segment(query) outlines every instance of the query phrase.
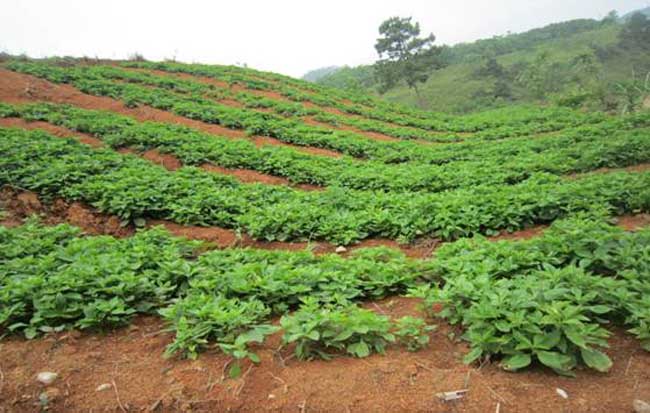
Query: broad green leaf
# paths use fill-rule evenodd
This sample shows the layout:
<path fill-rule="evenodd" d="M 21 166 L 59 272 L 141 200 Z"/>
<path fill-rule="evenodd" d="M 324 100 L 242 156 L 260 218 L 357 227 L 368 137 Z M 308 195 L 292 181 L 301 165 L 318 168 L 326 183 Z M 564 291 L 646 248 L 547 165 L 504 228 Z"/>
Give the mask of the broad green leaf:
<path fill-rule="evenodd" d="M 514 371 L 523 368 L 527 366 L 531 363 L 531 358 L 530 354 L 525 354 L 517 354 L 506 358 L 502 361 L 501 366 L 506 370 Z"/>
<path fill-rule="evenodd" d="M 239 363 L 237 362 L 233 362 L 229 369 L 229 376 L 231 379 L 235 379 L 239 377 L 241 374 L 241 367 Z"/>
<path fill-rule="evenodd" d="M 370 350 L 368 346 L 364 341 L 359 341 L 361 342 L 351 344 L 347 346 L 347 351 L 352 354 L 353 354 L 357 357 L 362 358 L 366 357 L 370 354 Z"/>
<path fill-rule="evenodd" d="M 610 358 L 605 354 L 595 349 L 583 348 L 581 351 L 581 355 L 586 365 L 598 371 L 602 372 L 606 372 L 610 370 L 613 364 Z"/>
<path fill-rule="evenodd" d="M 565 371 L 570 369 L 572 363 L 572 359 L 568 356 L 560 353 L 548 351 L 539 351 L 535 353 L 541 363 L 555 370 L 561 371 Z"/>
<path fill-rule="evenodd" d="M 478 347 L 474 347 L 463 359 L 464 364 L 469 364 L 473 362 L 479 358 L 483 354 L 483 350 Z"/>

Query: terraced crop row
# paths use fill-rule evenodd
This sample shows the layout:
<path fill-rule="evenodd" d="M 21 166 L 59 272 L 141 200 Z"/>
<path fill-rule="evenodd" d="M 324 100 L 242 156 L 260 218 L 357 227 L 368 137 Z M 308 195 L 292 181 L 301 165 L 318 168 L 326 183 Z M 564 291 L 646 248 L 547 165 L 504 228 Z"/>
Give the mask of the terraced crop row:
<path fill-rule="evenodd" d="M 560 142 L 547 143 L 546 150 L 524 152 L 518 142 L 512 142 L 509 148 L 500 144 L 500 151 L 496 152 L 487 146 L 475 148 L 471 160 L 453 161 L 440 165 L 409 163 L 393 165 L 369 161 L 363 162 L 347 158 L 339 159 L 304 154 L 287 147 L 269 146 L 258 148 L 251 142 L 216 137 L 175 125 L 148 122 L 140 123 L 129 118 L 108 112 L 92 111 L 60 105 L 42 104 L 15 106 L 0 103 L 0 117 L 20 117 L 27 120 L 47 121 L 53 124 L 96 136 L 114 148 L 128 147 L 146 150 L 154 148 L 177 157 L 186 165 L 198 165 L 211 163 L 228 168 L 244 168 L 288 178 L 291 182 L 344 187 L 361 190 L 416 191 L 436 192 L 446 190 L 471 187 L 481 184 L 515 184 L 528 178 L 533 172 L 546 172 L 556 174 L 583 172 L 603 167 L 622 167 L 650 161 L 650 140 L 646 138 L 650 130 L 644 129 L 617 132 L 612 136 L 597 136 L 579 141 L 569 138 L 555 140 Z M 513 150 L 519 150 L 517 157 L 506 157 Z"/>
<path fill-rule="evenodd" d="M 650 173 L 628 173 L 624 172 L 589 175 L 573 180 L 562 179 L 551 175 L 539 173 L 516 185 L 481 185 L 471 188 L 435 194 L 406 192 L 390 193 L 332 188 L 316 192 L 302 192 L 287 187 L 241 184 L 231 178 L 189 167 L 171 172 L 136 157 L 105 150 L 96 150 L 75 141 L 55 138 L 45 132 L 0 128 L 0 148 L 4 156 L 0 160 L 0 184 L 8 184 L 35 191 L 41 194 L 86 202 L 105 212 L 117 215 L 128 222 L 146 218 L 165 218 L 182 224 L 211 225 L 240 229 L 257 239 L 280 240 L 321 239 L 345 245 L 368 237 L 384 237 L 408 241 L 420 236 L 432 236 L 448 239 L 479 233 L 493 233 L 500 230 L 515 230 L 532 224 L 549 222 L 572 213 L 597 207 L 608 208 L 617 213 L 650 209 Z"/>
<path fill-rule="evenodd" d="M 394 104 L 364 95 L 341 91 L 266 73 L 219 66 L 165 62 L 123 62 L 123 66 L 158 70 L 210 77 L 232 84 L 238 84 L 254 90 L 271 90 L 279 93 L 291 100 L 298 102 L 306 101 L 322 107 L 332 107 L 347 113 L 407 127 L 419 128 L 426 131 L 435 131 L 459 133 L 484 132 L 478 136 L 495 137 L 520 136 L 560 129 L 587 123 L 596 123 L 606 118 L 601 114 L 580 114 L 564 108 L 549 108 L 517 107 L 464 116 L 453 116 L 445 114 L 429 112 Z"/>
<path fill-rule="evenodd" d="M 46 228 L 33 220 L 13 229 L 0 229 L 0 328 L 34 337 L 42 333 L 73 328 L 86 329 L 109 328 L 127 323 L 135 314 L 160 312 L 177 336 L 167 350 L 195 356 L 200 350 L 217 344 L 236 359 L 260 360 L 248 346 L 279 329 L 267 324 L 272 315 L 282 315 L 283 344 L 296 343 L 295 351 L 298 358 L 326 357 L 343 351 L 360 358 L 382 350 L 396 340 L 415 351 L 429 341 L 425 322 L 408 316 L 391 324 L 387 317 L 356 307 L 355 302 L 406 293 L 424 297 L 424 310 L 464 326 L 468 332 L 462 337 L 473 346 L 465 361 L 469 362 L 486 356 L 502 357 L 502 366 L 510 371 L 523 368 L 536 361 L 568 376 L 579 362 L 599 371 L 608 371 L 613 362 L 600 350 L 606 346 L 607 323 L 623 325 L 642 342 L 643 347 L 650 350 L 650 314 L 647 299 L 650 288 L 647 257 L 650 252 L 650 232 L 628 233 L 604 223 L 600 218 L 584 216 L 556 223 L 540 237 L 527 241 L 506 241 L 491 243 L 481 239 L 459 241 L 442 248 L 434 261 L 414 261 L 386 248 L 358 250 L 347 260 L 335 255 L 315 256 L 308 252 L 279 252 L 239 249 L 208 252 L 193 260 L 200 244 L 173 238 L 160 229 L 143 231 L 130 238 L 118 239 L 106 236 L 82 237 L 77 229 L 64 225 Z"/>
<path fill-rule="evenodd" d="M 222 125 L 233 128 L 246 129 L 248 133 L 272 136 L 280 140 L 297 145 L 320 147 L 338 151 L 352 156 L 390 163 L 413 161 L 435 163 L 453 159 L 452 153 L 465 151 L 467 147 L 482 145 L 482 142 L 464 145 L 459 143 L 460 148 L 449 148 L 439 149 L 410 142 L 379 142 L 353 133 L 308 126 L 270 114 L 249 111 L 218 104 L 211 100 L 158 88 L 152 88 L 103 79 L 93 68 L 65 68 L 42 64 L 16 62 L 9 65 L 12 69 L 36 75 L 58 83 L 71 82 L 81 90 L 87 93 L 120 99 L 129 105 L 144 104 L 189 118 Z M 589 138 L 594 135 L 604 136 L 617 130 L 642 127 L 650 125 L 650 114 L 641 114 L 621 119 L 612 118 L 593 127 L 586 126 L 575 128 L 565 133 L 575 139 Z M 531 141 L 536 139 L 522 139 L 521 146 L 535 145 L 524 141 Z M 495 151 L 503 147 L 493 147 Z M 513 145 L 505 145 L 511 149 Z"/>
<path fill-rule="evenodd" d="M 135 72 L 112 66 L 94 66 L 93 71 L 106 78 L 167 89 L 176 92 L 190 94 L 198 94 L 217 99 L 227 99 L 236 102 L 249 109 L 259 109 L 272 110 L 275 114 L 286 117 L 295 117 L 313 116 L 316 120 L 328 123 L 334 126 L 343 125 L 351 126 L 363 131 L 378 132 L 398 139 L 418 139 L 435 142 L 459 141 L 461 137 L 452 133 L 436 133 L 414 128 L 393 125 L 383 122 L 355 116 L 344 116 L 334 113 L 329 113 L 317 107 L 308 107 L 298 102 L 294 103 L 258 95 L 245 91 L 234 92 L 227 88 L 201 82 L 192 79 L 161 76 L 148 72 L 139 71 Z M 494 140 L 502 137 L 495 134 Z"/>
<path fill-rule="evenodd" d="M 518 108 L 508 110 L 494 111 L 481 115 L 481 126 L 475 126 L 476 133 L 466 138 L 493 140 L 555 131 L 574 126 L 600 123 L 608 118 L 604 115 L 596 113 L 586 114 L 564 109 L 544 109 Z M 392 126 L 383 122 L 379 122 L 368 117 L 356 117 L 342 116 L 303 106 L 266 98 L 244 92 L 233 94 L 222 88 L 216 90 L 222 95 L 238 101 L 248 107 L 256 108 L 261 107 L 271 109 L 281 115 L 314 115 L 317 119 L 325 122 L 347 124 L 363 130 L 383 133 L 390 136 L 407 139 L 419 139 L 440 142 L 458 141 L 462 138 L 454 132 L 468 132 L 451 123 L 444 128 L 436 129 L 439 133 L 432 134 L 426 130 Z M 189 79 L 182 79 L 159 76 L 142 72 L 129 72 L 113 67 L 94 66 L 92 70 L 104 77 L 164 88 L 186 93 L 208 92 L 216 88 L 212 83 L 208 85 Z M 504 124 L 495 123 L 493 119 L 501 119 Z M 461 120 L 467 122 L 465 117 Z"/>

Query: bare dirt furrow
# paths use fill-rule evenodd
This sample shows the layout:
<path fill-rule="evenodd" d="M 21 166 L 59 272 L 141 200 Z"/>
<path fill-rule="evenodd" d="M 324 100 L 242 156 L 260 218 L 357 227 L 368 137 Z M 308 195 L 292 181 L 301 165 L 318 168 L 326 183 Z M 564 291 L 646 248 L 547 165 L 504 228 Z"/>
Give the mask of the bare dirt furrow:
<path fill-rule="evenodd" d="M 0 362 L 4 378 L 0 403 L 9 413 L 40 412 L 39 394 L 47 391 L 49 412 L 119 412 L 122 405 L 129 412 L 295 412 L 429 412 L 433 413 L 538 412 L 582 412 L 605 413 L 631 411 L 632 399 L 650 399 L 650 354 L 641 350 L 637 341 L 616 328 L 606 352 L 615 364 L 608 375 L 578 368 L 576 378 L 566 378 L 536 367 L 517 373 L 504 372 L 496 363 L 488 363 L 479 367 L 463 365 L 461 358 L 468 350 L 467 344 L 449 337 L 460 335 L 459 330 L 440 320 L 427 349 L 412 353 L 392 346 L 385 355 L 375 355 L 362 359 L 340 357 L 333 361 L 299 361 L 291 356 L 292 348 L 278 350 L 281 333 L 277 333 L 255 349 L 262 359 L 259 365 L 244 364 L 240 379 L 228 379 L 223 373 L 230 358 L 215 350 L 206 351 L 196 360 L 163 357 L 164 349 L 174 338 L 160 318 L 140 316 L 131 325 L 102 335 L 75 331 L 49 334 L 45 337 L 33 340 L 11 337 L 3 341 Z M 419 300 L 394 297 L 364 305 L 370 309 L 395 318 L 407 315 L 422 316 Z M 58 374 L 56 381 L 45 389 L 34 378 L 40 371 L 52 371 Z M 467 394 L 459 400 L 444 403 L 435 394 L 468 388 Z M 558 387 L 569 395 L 566 399 L 557 394 Z M 96 390 L 106 382 L 105 390 Z"/>
<path fill-rule="evenodd" d="M 0 193 L 0 206 L 10 213 L 13 223 L 35 214 L 41 215 L 45 223 L 52 224 L 67 223 L 80 227 L 85 233 L 95 235 L 103 234 L 120 237 L 132 235 L 136 229 L 132 225 L 122 226 L 119 217 L 101 213 L 91 206 L 78 202 L 69 203 L 61 199 L 46 203 L 35 193 L 18 188 L 5 187 Z M 249 247 L 274 250 L 311 250 L 316 254 L 334 253 L 338 246 L 325 242 L 303 242 L 257 241 L 245 234 L 239 234 L 233 230 L 217 227 L 206 227 L 182 225 L 169 221 L 149 218 L 146 222 L 147 227 L 162 225 L 174 235 L 212 243 L 215 248 L 242 247 Z M 367 247 L 386 246 L 400 250 L 412 258 L 427 258 L 439 244 L 439 240 L 424 240 L 411 245 L 402 245 L 393 240 L 383 239 L 367 239 L 347 248 L 341 255 L 345 256 L 356 249 Z"/>
<path fill-rule="evenodd" d="M 0 206 L 9 213 L 9 225 L 17 225 L 22 219 L 38 213 L 47 224 L 67 223 L 80 227 L 85 233 L 95 235 L 105 234 L 120 237 L 133 235 L 135 227 L 131 225 L 122 226 L 119 217 L 101 213 L 91 206 L 78 202 L 69 203 L 59 198 L 50 203 L 42 200 L 33 192 L 7 186 L 0 191 Z M 338 246 L 327 242 L 299 242 L 257 241 L 245 234 L 239 234 L 233 230 L 217 227 L 206 227 L 182 225 L 167 220 L 150 219 L 145 222 L 147 227 L 162 225 L 174 235 L 190 239 L 210 242 L 215 248 L 246 247 L 274 250 L 310 250 L 317 254 L 334 253 Z M 346 256 L 355 249 L 382 246 L 400 250 L 407 256 L 416 259 L 425 259 L 434 255 L 437 248 L 445 243 L 441 240 L 433 238 L 423 238 L 411 244 L 401 244 L 393 239 L 365 239 L 355 245 L 349 246 L 339 254 Z M 487 238 L 493 241 L 529 239 L 540 235 L 548 228 L 547 224 L 533 227 L 510 233 L 506 232 Z M 616 219 L 617 225 L 626 230 L 633 231 L 650 226 L 650 214 L 623 215 Z"/>

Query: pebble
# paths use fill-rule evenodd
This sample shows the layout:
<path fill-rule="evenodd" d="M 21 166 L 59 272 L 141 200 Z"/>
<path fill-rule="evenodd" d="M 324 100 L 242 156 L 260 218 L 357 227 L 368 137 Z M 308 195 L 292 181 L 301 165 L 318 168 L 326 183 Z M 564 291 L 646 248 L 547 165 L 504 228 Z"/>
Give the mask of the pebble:
<path fill-rule="evenodd" d="M 96 388 L 96 392 L 99 392 L 108 390 L 112 388 L 112 384 L 108 383 L 105 383 L 100 385 Z"/>
<path fill-rule="evenodd" d="M 37 380 L 41 383 L 47 386 L 48 385 L 52 384 L 56 379 L 58 375 L 56 374 L 58 373 L 50 372 L 39 372 L 37 376 Z"/>
<path fill-rule="evenodd" d="M 650 403 L 646 402 L 645 401 L 636 399 L 633 402 L 634 413 L 650 413 Z"/>
<path fill-rule="evenodd" d="M 335 250 L 336 253 L 342 253 L 347 251 L 347 248 L 343 246 L 338 246 Z"/>
<path fill-rule="evenodd" d="M 560 388 L 556 388 L 556 393 L 561 397 L 565 399 L 568 399 L 569 397 L 566 391 Z"/>

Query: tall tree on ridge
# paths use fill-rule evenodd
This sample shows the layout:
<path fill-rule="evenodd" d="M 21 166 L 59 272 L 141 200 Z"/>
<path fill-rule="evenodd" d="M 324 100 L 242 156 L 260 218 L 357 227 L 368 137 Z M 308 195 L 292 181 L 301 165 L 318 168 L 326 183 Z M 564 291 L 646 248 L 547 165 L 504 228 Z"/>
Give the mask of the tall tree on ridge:
<path fill-rule="evenodd" d="M 422 103 L 418 84 L 426 81 L 434 70 L 444 65 L 440 56 L 442 48 L 434 45 L 435 38 L 433 34 L 420 38 L 420 23 L 412 23 L 412 18 L 392 17 L 382 23 L 379 28 L 380 37 L 376 42 L 375 46 L 380 58 L 375 64 L 375 71 L 381 85 L 381 91 L 385 92 L 403 79 L 410 88 L 414 90 L 421 105 Z"/>

